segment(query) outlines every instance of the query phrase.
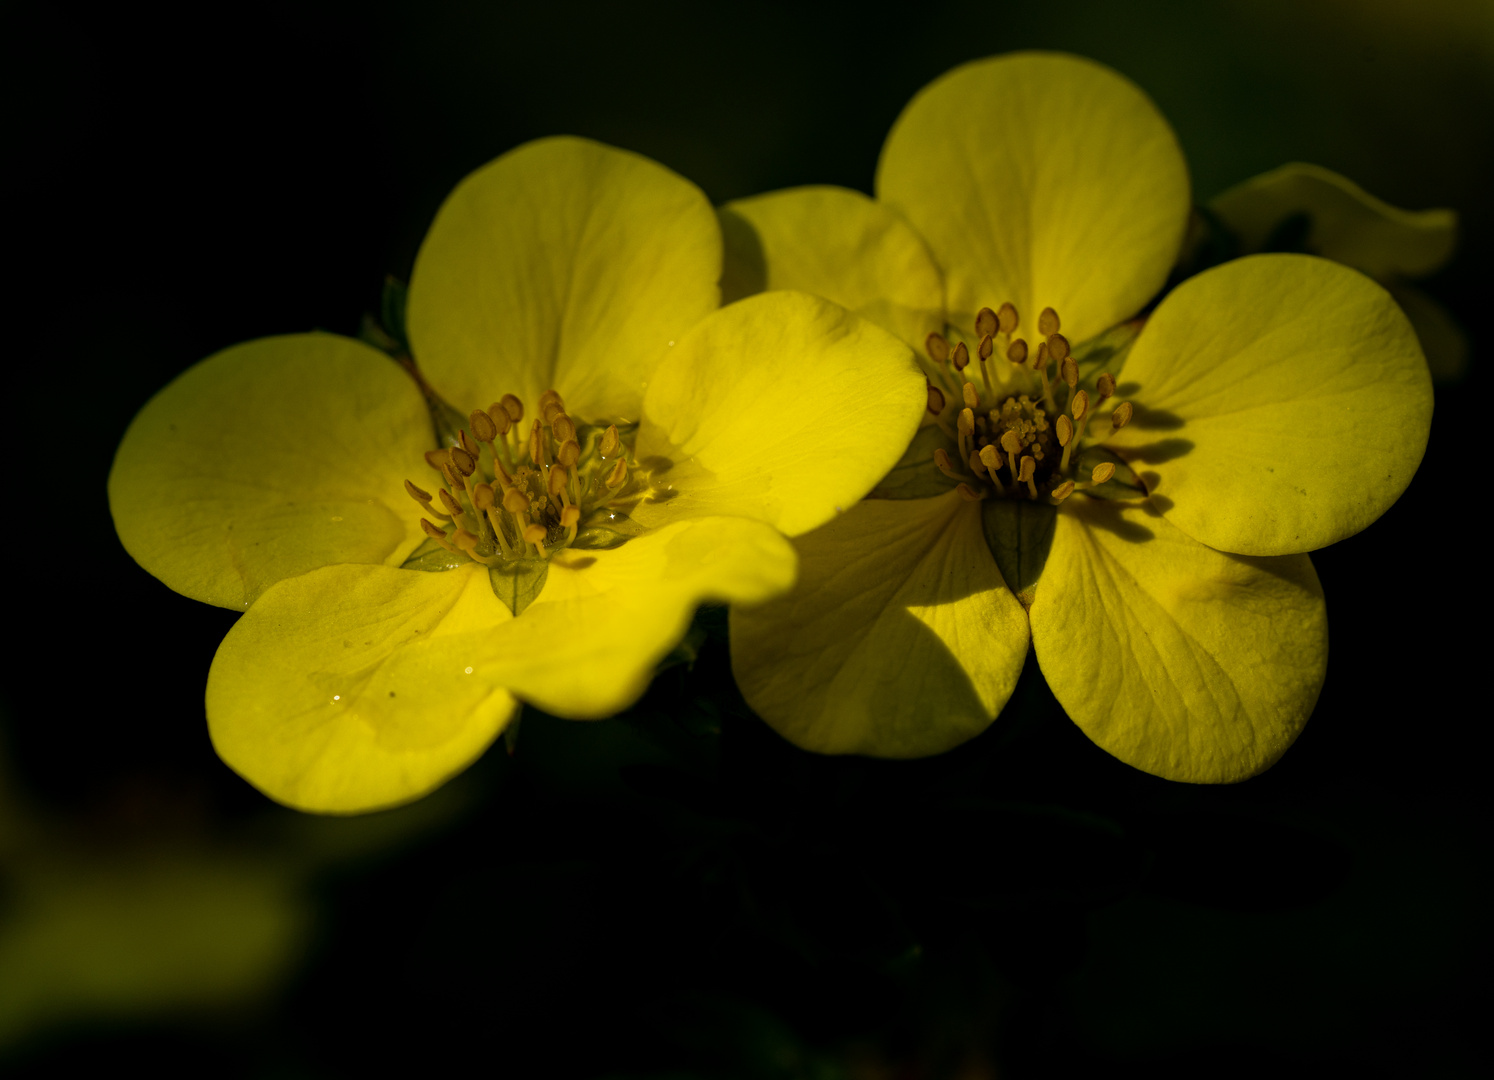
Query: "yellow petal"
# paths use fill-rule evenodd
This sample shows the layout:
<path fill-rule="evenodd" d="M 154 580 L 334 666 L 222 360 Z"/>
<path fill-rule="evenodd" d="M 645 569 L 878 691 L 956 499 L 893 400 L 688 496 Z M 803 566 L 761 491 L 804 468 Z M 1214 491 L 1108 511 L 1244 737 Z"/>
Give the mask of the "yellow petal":
<path fill-rule="evenodd" d="M 1256 556 L 1310 551 L 1352 535 L 1378 518 L 1407 487 L 1422 457 L 1429 431 L 1433 396 L 1427 367 L 1410 324 L 1385 290 L 1361 274 L 1334 262 L 1302 255 L 1257 255 L 1219 266 L 1182 283 L 1157 308 L 1128 357 L 1119 394 L 1136 400 L 1136 419 L 1110 440 L 1135 469 L 1172 523 L 1211 547 Z"/>
<path fill-rule="evenodd" d="M 1162 286 L 1179 251 L 1190 212 L 1190 188 L 1185 162 L 1170 127 L 1148 98 L 1127 79 L 1092 61 L 1058 53 L 1019 53 L 962 65 L 920 90 L 895 123 L 883 149 L 876 182 L 878 196 L 903 214 L 927 241 L 944 273 L 949 321 L 968 329 L 978 308 L 1013 302 L 1022 320 L 1017 334 L 1035 341 L 1037 317 L 1045 306 L 1056 309 L 1068 340 L 1080 343 L 1132 315 Z"/>
<path fill-rule="evenodd" d="M 1373 197 L 1349 179 L 1323 167 L 1302 163 L 1290 163 L 1234 186 L 1211 201 L 1210 207 L 1239 238 L 1245 252 L 1261 252 L 1276 231 L 1301 214 L 1308 218 L 1305 240 L 1309 251 L 1353 267 L 1383 281 L 1396 276 L 1417 277 L 1431 273 L 1449 260 L 1456 245 L 1457 217 L 1451 209 L 1404 211 Z"/>
<path fill-rule="evenodd" d="M 219 606 L 242 609 L 278 580 L 336 563 L 398 564 L 420 542 L 419 509 L 402 490 L 406 476 L 425 486 L 429 471 L 421 455 L 435 444 L 429 414 L 414 381 L 391 359 L 356 341 L 323 333 L 265 338 L 229 348 L 195 365 L 157 394 L 134 419 L 117 452 L 108 483 L 110 504 L 120 541 L 141 566 L 179 593 Z"/>
<path fill-rule="evenodd" d="M 1027 622 L 1021 606 L 1006 587 L 983 538 L 979 507 L 952 492 L 935 498 L 896 501 L 866 500 L 825 526 L 796 540 L 801 578 L 792 594 L 759 607 L 731 610 L 732 667 L 749 705 L 782 735 L 802 748 L 824 753 L 859 753 L 885 757 L 918 757 L 942 752 L 984 731 L 1008 700 L 1023 666 L 1028 640 Z"/>
<path fill-rule="evenodd" d="M 1323 682 L 1327 660 L 1327 619 L 1321 586 L 1306 554 L 1260 559 L 1222 554 L 1195 542 L 1147 506 L 1094 500 L 1079 496 L 1062 503 L 1045 573 L 1030 612 L 1034 648 L 1047 681 L 1067 713 L 1098 746 L 1134 767 L 1171 780 L 1214 784 L 1243 780 L 1266 769 L 1284 753 L 1307 722 Z"/>
<path fill-rule="evenodd" d="M 517 621 L 493 631 L 482 643 L 494 673 L 521 698 L 557 715 L 574 719 L 604 718 L 631 705 L 647 687 L 657 664 L 685 635 L 696 607 L 705 602 L 756 603 L 785 592 L 793 583 L 796 559 L 791 544 L 765 524 L 738 518 L 711 518 L 671 525 L 611 550 L 558 552 L 552 559 L 544 591 Z"/>
<path fill-rule="evenodd" d="M 790 536 L 811 530 L 852 505 L 892 469 L 915 432 L 927 402 L 926 384 L 907 345 L 873 324 L 819 298 L 796 292 L 773 292 L 752 297 L 722 309 L 680 342 L 650 383 L 637 445 L 639 459 L 673 465 L 655 474 L 664 498 L 635 507 L 631 516 L 646 525 L 713 515 L 745 516 L 769 523 Z"/>
<path fill-rule="evenodd" d="M 330 566 L 274 585 L 234 626 L 218 650 L 209 674 L 206 701 L 211 738 L 222 760 L 271 798 L 304 811 L 351 814 L 396 805 L 424 795 L 473 762 L 503 729 L 518 704 L 484 660 L 484 641 L 513 618 L 493 594 L 485 567 L 471 565 L 437 574 L 366 566 Z"/>
<path fill-rule="evenodd" d="M 883 204 L 851 189 L 814 185 L 770 193 L 728 203 L 720 211 L 727 250 L 723 286 L 725 303 L 765 290 L 788 289 L 813 293 L 851 310 L 895 334 L 919 351 L 930 333 L 944 330 L 943 285 L 939 270 L 923 241 L 905 221 Z"/>
<path fill-rule="evenodd" d="M 1469 346 L 1467 337 L 1450 312 L 1438 301 L 1419 288 L 1402 282 L 1392 282 L 1386 287 L 1412 324 L 1427 360 L 1428 367 L 1435 384 L 1442 385 L 1459 381 L 1466 372 L 1469 358 Z"/>
<path fill-rule="evenodd" d="M 674 341 L 718 305 L 722 253 L 719 226 L 708 200 L 693 184 L 644 157 L 579 138 L 556 137 L 525 144 L 466 177 L 444 202 L 418 254 L 409 291 L 407 325 L 416 358 L 433 385 L 464 413 L 514 392 L 532 410 L 544 389 L 558 389 L 571 412 L 584 420 L 637 417 L 648 374 Z"/>

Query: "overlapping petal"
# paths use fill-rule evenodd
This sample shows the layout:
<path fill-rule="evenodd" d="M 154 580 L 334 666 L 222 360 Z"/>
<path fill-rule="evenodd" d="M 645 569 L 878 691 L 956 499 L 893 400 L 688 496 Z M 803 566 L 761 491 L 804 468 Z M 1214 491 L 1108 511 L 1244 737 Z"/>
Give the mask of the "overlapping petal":
<path fill-rule="evenodd" d="M 1210 201 L 1210 207 L 1239 238 L 1246 253 L 1265 250 L 1278 230 L 1291 227 L 1293 218 L 1306 217 L 1304 243 L 1311 252 L 1355 268 L 1383 281 L 1395 277 L 1418 277 L 1433 272 L 1451 257 L 1457 238 L 1457 216 L 1449 208 L 1406 212 L 1369 194 L 1346 177 L 1318 165 L 1290 163 L 1234 186 Z"/>
<path fill-rule="evenodd" d="M 1022 668 L 1029 637 L 1022 607 L 1004 584 L 983 538 L 979 507 L 952 492 L 933 499 L 861 501 L 844 515 L 794 542 L 801 559 L 800 585 L 789 595 L 756 608 L 734 608 L 730 616 L 733 668 L 748 704 L 795 745 L 822 753 L 859 753 L 885 757 L 914 757 L 943 752 L 985 730 L 1009 698 Z"/>
<path fill-rule="evenodd" d="M 1154 313 L 1128 357 L 1122 393 L 1136 398 L 1137 419 L 1110 440 L 1131 463 L 1171 522 L 1210 547 L 1254 556 L 1311 551 L 1354 534 L 1379 517 L 1404 491 L 1424 455 L 1433 404 L 1430 379 L 1415 333 L 1388 293 L 1360 273 L 1328 260 L 1298 255 L 1262 255 L 1236 260 L 1187 280 L 1170 294 Z"/>
<path fill-rule="evenodd" d="M 513 618 L 493 594 L 485 568 L 473 564 L 439 574 L 372 566 L 334 565 L 273 585 L 235 625 L 220 646 L 209 675 L 206 700 L 211 737 L 222 759 L 268 796 L 302 810 L 336 813 L 360 812 L 403 803 L 423 795 L 474 761 L 501 731 L 517 707 L 484 644 Z"/>
<path fill-rule="evenodd" d="M 1128 80 L 1099 64 L 1077 57 L 1044 53 L 1019 53 L 965 64 L 934 81 L 916 95 L 894 125 L 883 149 L 876 180 L 877 195 L 906 217 L 928 243 L 944 274 L 950 322 L 968 326 L 979 307 L 1011 301 L 1028 327 L 1043 307 L 1054 307 L 1070 340 L 1080 342 L 1134 314 L 1163 284 L 1181 246 L 1189 214 L 1190 191 L 1186 165 L 1172 131 L 1150 100 Z"/>
<path fill-rule="evenodd" d="M 574 720 L 609 716 L 632 704 L 646 689 L 656 665 L 682 638 L 698 605 L 706 602 L 754 604 L 785 592 L 793 583 L 797 559 L 791 544 L 770 526 L 743 518 L 708 518 L 669 525 L 611 550 L 561 552 L 552 558 L 544 593 L 517 620 L 484 637 L 479 646 L 486 657 L 482 665 L 521 698 L 555 714 Z"/>
<path fill-rule="evenodd" d="M 1081 495 L 1062 504 L 1044 575 L 1030 611 L 1034 648 L 1047 681 L 1068 715 L 1104 750 L 1139 769 L 1169 779 L 1192 782 L 1235 782 L 1263 772 L 1285 752 L 1307 721 L 1322 685 L 1327 663 L 1327 620 L 1321 586 L 1306 554 L 1262 559 L 1221 554 L 1195 541 L 1144 505 L 1089 500 Z"/>
<path fill-rule="evenodd" d="M 631 515 L 649 527 L 691 518 L 721 515 L 751 517 L 794 537 L 816 527 L 850 506 L 890 471 L 913 435 L 926 406 L 926 385 L 907 345 L 875 325 L 835 305 L 803 293 L 779 292 L 757 295 L 726 307 L 700 325 L 673 349 L 650 383 L 637 443 L 637 456 L 665 488 L 662 499 L 640 504 Z"/>
<path fill-rule="evenodd" d="M 728 302 L 765 290 L 788 289 L 812 293 L 846 307 L 899 336 L 917 351 L 930 333 L 944 330 L 943 280 L 927 246 L 912 228 L 887 206 L 853 190 L 830 186 L 809 186 L 779 191 L 727 203 L 720 211 L 726 248 L 723 300 Z"/>
<path fill-rule="evenodd" d="M 418 477 L 432 437 L 428 411 L 414 382 L 391 360 L 357 341 L 326 334 L 303 334 L 262 339 L 229 348 L 195 365 L 155 396 L 135 418 L 118 449 L 109 480 L 110 507 L 122 543 L 139 564 L 179 593 L 223 607 L 243 609 L 277 581 L 334 563 L 397 564 L 419 543 L 418 515 L 401 487 L 404 477 Z"/>
<path fill-rule="evenodd" d="M 638 155 L 578 138 L 558 137 L 528 143 L 464 178 L 441 207 L 417 257 L 409 292 L 407 326 L 420 365 L 434 386 L 462 410 L 485 406 L 511 391 L 532 407 L 544 389 L 558 389 L 573 414 L 588 420 L 637 417 L 647 377 L 669 346 L 718 305 L 722 250 L 716 215 L 700 189 L 667 169 Z"/>

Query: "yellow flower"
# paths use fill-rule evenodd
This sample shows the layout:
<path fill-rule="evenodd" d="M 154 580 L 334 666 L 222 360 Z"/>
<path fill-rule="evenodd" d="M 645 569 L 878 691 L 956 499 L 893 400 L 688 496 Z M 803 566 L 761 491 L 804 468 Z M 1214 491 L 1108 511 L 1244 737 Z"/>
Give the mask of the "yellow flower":
<path fill-rule="evenodd" d="M 1359 532 L 1392 504 L 1409 482 L 1423 454 L 1432 409 L 1428 372 L 1410 325 L 1383 288 L 1346 266 L 1305 255 L 1257 255 L 1215 268 L 1178 285 L 1140 325 L 1134 318 L 1164 285 L 1182 242 L 1190 206 L 1187 170 L 1172 132 L 1149 99 L 1113 71 L 1079 58 L 1033 52 L 975 62 L 948 73 L 917 94 L 893 127 L 878 163 L 876 201 L 836 188 L 774 193 L 725 206 L 730 290 L 809 288 L 877 319 L 911 343 L 928 341 L 931 420 L 871 498 L 797 542 L 801 581 L 787 597 L 731 615 L 733 665 L 749 704 L 789 740 L 814 751 L 907 757 L 939 753 L 985 730 L 1011 696 L 1030 643 L 1058 702 L 1095 743 L 1156 776 L 1199 782 L 1237 781 L 1265 769 L 1289 747 L 1310 715 L 1326 672 L 1327 626 L 1322 590 L 1306 552 Z"/>
<path fill-rule="evenodd" d="M 1452 381 L 1464 372 L 1468 357 L 1467 340 L 1449 312 L 1440 303 L 1410 282 L 1438 271 L 1451 259 L 1457 242 L 1456 212 L 1443 208 L 1418 211 L 1403 211 L 1376 198 L 1348 179 L 1323 167 L 1302 163 L 1290 163 L 1236 185 L 1211 200 L 1208 208 L 1237 239 L 1244 253 L 1274 250 L 1302 250 L 1352 266 L 1384 285 L 1413 324 L 1435 379 Z"/>
<path fill-rule="evenodd" d="M 205 693 L 210 733 L 221 758 L 271 797 L 306 810 L 354 813 L 423 795 L 477 758 L 526 701 L 566 718 L 604 717 L 635 701 L 702 601 L 755 602 L 783 592 L 794 580 L 796 556 L 785 538 L 813 529 L 862 496 L 890 466 L 919 423 L 925 384 L 907 347 L 876 326 L 805 293 L 767 294 L 717 311 L 723 246 L 713 209 L 696 187 L 647 159 L 579 139 L 554 138 L 522 146 L 466 178 L 443 204 L 417 258 L 408 297 L 407 331 L 434 408 L 402 367 L 360 342 L 321 333 L 263 339 L 227 349 L 190 369 L 142 408 L 119 447 L 108 487 L 117 531 L 135 560 L 175 590 L 211 604 L 246 610 L 217 651 Z M 460 446 L 434 450 L 432 415 L 446 401 L 467 417 Z"/>

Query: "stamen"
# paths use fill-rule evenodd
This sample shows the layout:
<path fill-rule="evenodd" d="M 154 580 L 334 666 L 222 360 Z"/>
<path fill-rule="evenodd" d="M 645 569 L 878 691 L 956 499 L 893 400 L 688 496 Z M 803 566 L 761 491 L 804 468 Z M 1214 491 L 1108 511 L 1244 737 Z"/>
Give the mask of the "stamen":
<path fill-rule="evenodd" d="M 511 394 L 505 394 L 500 401 L 498 407 L 503 409 L 508 415 L 512 423 L 516 425 L 523 419 L 524 413 L 522 402 L 515 396 Z"/>
<path fill-rule="evenodd" d="M 949 343 L 939 332 L 931 332 L 926 338 L 925 347 L 929 356 L 934 362 L 942 365 L 949 360 L 950 353 Z"/>
<path fill-rule="evenodd" d="M 986 362 L 993 352 L 992 336 L 988 333 L 981 337 L 978 346 L 977 352 L 979 359 L 982 378 L 987 394 L 994 399 L 994 395 Z"/>
<path fill-rule="evenodd" d="M 605 460 L 616 455 L 621 445 L 620 436 L 616 425 L 610 425 L 602 435 L 599 446 L 600 456 Z"/>
<path fill-rule="evenodd" d="M 473 435 L 480 442 L 491 442 L 498 434 L 497 425 L 487 413 L 480 409 L 475 409 L 469 415 L 469 421 Z"/>
<path fill-rule="evenodd" d="M 559 413 L 551 423 L 552 434 L 557 445 L 576 438 L 576 431 L 575 424 L 567 414 Z"/>
<path fill-rule="evenodd" d="M 1078 382 L 1078 374 L 1077 363 L 1069 356 L 1065 356 L 1060 362 L 1060 374 L 1064 383 L 1073 391 Z"/>
<path fill-rule="evenodd" d="M 954 369 L 958 372 L 962 372 L 969 363 L 969 352 L 967 347 L 963 341 L 957 344 L 954 349 L 952 355 L 952 362 Z"/>
<path fill-rule="evenodd" d="M 476 444 L 468 434 L 465 428 L 458 431 L 458 441 L 461 449 L 465 450 L 469 454 L 476 460 L 479 456 L 479 450 Z"/>
<path fill-rule="evenodd" d="M 1028 355 L 1028 347 L 1025 339 L 1018 338 L 1012 341 L 1006 352 L 1008 360 L 1015 365 L 1021 365 L 1025 363 Z"/>
<path fill-rule="evenodd" d="M 1112 434 L 1125 426 L 1131 420 L 1133 413 L 1133 407 L 1131 402 L 1127 401 L 1120 404 L 1114 411 L 1112 415 Z"/>
<path fill-rule="evenodd" d="M 1020 479 L 1017 457 L 1022 448 L 1020 438 L 1015 431 L 1009 429 L 1002 434 L 1000 441 L 1000 445 L 1006 452 L 1008 456 L 1008 465 L 1013 479 Z"/>
<path fill-rule="evenodd" d="M 1067 480 L 1062 483 L 1053 489 L 1051 496 L 1055 503 L 1061 502 L 1073 493 L 1076 488 L 1075 482 L 1071 480 Z"/>
<path fill-rule="evenodd" d="M 516 515 L 526 513 L 529 509 L 531 504 L 529 498 L 516 487 L 511 487 L 503 495 L 503 506 L 506 511 Z"/>
<path fill-rule="evenodd" d="M 1071 352 L 1070 345 L 1066 337 L 1059 333 L 1055 332 L 1049 336 L 1048 341 L 1050 352 L 1055 361 L 1062 365 L 1064 361 L 1069 359 Z"/>
<path fill-rule="evenodd" d="M 992 483 L 999 494 L 1005 495 L 1005 488 L 997 474 L 1001 466 L 1000 454 L 994 446 L 988 444 L 980 449 L 979 456 L 980 460 L 985 467 Z"/>
<path fill-rule="evenodd" d="M 944 395 L 941 390 L 931 385 L 928 386 L 928 412 L 937 417 L 943 412 L 946 403 Z"/>
<path fill-rule="evenodd" d="M 995 312 L 988 307 L 982 307 L 976 315 L 975 322 L 975 329 L 978 336 L 983 337 L 989 337 L 995 334 L 999 327 L 999 321 Z"/>
<path fill-rule="evenodd" d="M 958 443 L 962 458 L 967 458 L 971 450 L 971 437 L 975 430 L 973 409 L 966 407 L 961 410 L 958 417 Z"/>
<path fill-rule="evenodd" d="M 1094 467 L 1091 474 L 1091 479 L 1093 483 L 1097 485 L 1102 484 L 1110 480 L 1113 476 L 1115 472 L 1115 465 L 1111 462 L 1104 462 Z"/>
<path fill-rule="evenodd" d="M 473 475 L 476 469 L 477 460 L 475 455 L 461 447 L 452 447 L 448 452 L 452 464 L 456 471 L 464 478 Z"/>
<path fill-rule="evenodd" d="M 979 396 L 973 383 L 969 382 L 964 382 L 962 390 L 962 395 L 965 406 L 972 410 L 979 407 Z"/>
<path fill-rule="evenodd" d="M 1088 408 L 1088 396 L 1087 391 L 1081 389 L 1076 392 L 1071 403 L 1071 412 L 1076 422 L 1082 422 Z"/>
<path fill-rule="evenodd" d="M 459 501 L 447 490 L 441 489 L 439 493 L 440 499 L 448 512 L 453 518 L 463 516 L 464 514 L 464 509 Z"/>
<path fill-rule="evenodd" d="M 580 455 L 580 448 L 578 442 L 573 438 L 563 442 L 557 451 L 557 461 L 568 469 L 573 469 Z"/>
<path fill-rule="evenodd" d="M 487 412 L 497 429 L 498 437 L 506 436 L 513 426 L 515 421 L 501 403 L 495 403 L 489 406 Z"/>
<path fill-rule="evenodd" d="M 472 489 L 472 496 L 474 507 L 480 511 L 485 511 L 496 505 L 495 493 L 493 487 L 486 483 L 479 483 Z"/>
<path fill-rule="evenodd" d="M 414 485 L 410 480 L 404 480 L 406 492 L 431 515 L 449 521 L 448 515 L 434 509 L 430 501 L 433 496 Z"/>
<path fill-rule="evenodd" d="M 1099 397 L 1099 402 L 1102 403 L 1114 394 L 1116 385 L 1114 377 L 1107 372 L 1098 376 L 1096 386 Z"/>
<path fill-rule="evenodd" d="M 1054 309 L 1050 307 L 1044 307 L 1038 318 L 1038 324 L 1039 332 L 1045 335 L 1051 335 L 1057 332 L 1060 326 L 1060 320 Z"/>
<path fill-rule="evenodd" d="M 428 465 L 439 473 L 443 471 L 443 465 L 449 461 L 449 457 L 448 452 L 444 449 L 438 449 L 425 452 L 424 457 Z"/>
<path fill-rule="evenodd" d="M 627 478 L 627 469 L 625 459 L 619 457 L 605 480 L 605 486 L 611 491 L 621 488 Z"/>
<path fill-rule="evenodd" d="M 561 514 L 561 524 L 568 529 L 574 529 L 577 525 L 580 519 L 580 508 L 574 505 L 571 505 L 564 508 Z"/>
<path fill-rule="evenodd" d="M 936 466 L 945 476 L 956 479 L 961 478 L 962 474 L 953 469 L 950 459 L 946 451 L 941 447 L 934 450 L 934 462 Z"/>
<path fill-rule="evenodd" d="M 1027 484 L 1032 499 L 1037 499 L 1037 492 L 1033 478 L 1035 470 L 1035 459 L 1029 456 L 1022 456 L 1020 464 L 1020 469 L 1017 480 Z"/>
<path fill-rule="evenodd" d="M 1019 326 L 1018 312 L 1010 302 L 1002 304 L 997 313 L 998 326 L 1001 333 L 1009 335 Z"/>
<path fill-rule="evenodd" d="M 460 550 L 447 539 L 444 530 L 422 517 L 421 522 L 422 529 L 443 548 L 454 554 L 461 554 Z"/>
<path fill-rule="evenodd" d="M 964 499 L 968 501 L 979 501 L 984 498 L 984 494 L 975 490 L 966 483 L 961 482 L 955 489 L 958 494 Z"/>

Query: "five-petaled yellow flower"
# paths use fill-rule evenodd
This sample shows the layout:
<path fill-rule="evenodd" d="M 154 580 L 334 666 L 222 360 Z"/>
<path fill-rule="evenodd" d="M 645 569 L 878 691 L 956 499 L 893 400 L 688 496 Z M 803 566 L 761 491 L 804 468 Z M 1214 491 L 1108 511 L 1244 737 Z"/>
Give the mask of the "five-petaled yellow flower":
<path fill-rule="evenodd" d="M 754 603 L 786 591 L 796 575 L 791 537 L 815 528 L 867 493 L 918 428 L 926 387 L 908 346 L 869 322 L 802 292 L 760 296 L 719 310 L 723 242 L 706 197 L 684 179 L 638 156 L 574 138 L 528 143 L 467 177 L 442 206 L 417 258 L 408 296 L 407 332 L 422 378 L 466 419 L 457 445 L 437 448 L 428 397 L 397 363 L 358 341 L 320 333 L 268 338 L 227 349 L 190 369 L 144 406 L 120 445 L 108 485 L 117 531 L 135 560 L 177 592 L 245 612 L 219 647 L 205 697 L 212 739 L 223 760 L 272 797 L 305 810 L 352 813 L 419 797 L 477 758 L 526 701 L 564 717 L 603 717 L 632 703 L 703 600 Z"/>
<path fill-rule="evenodd" d="M 1307 255 L 1255 255 L 1183 281 L 1142 322 L 1135 318 L 1166 283 L 1190 215 L 1189 175 L 1172 131 L 1142 91 L 1100 64 L 1053 54 L 1020 54 L 963 65 L 919 92 L 894 125 L 878 163 L 876 201 L 836 188 L 809 188 L 771 194 L 725 206 L 730 290 L 808 288 L 866 314 L 929 353 L 929 423 L 873 496 L 798 542 L 801 581 L 789 596 L 731 616 L 733 664 L 749 704 L 791 741 L 817 751 L 902 757 L 939 753 L 985 730 L 1012 694 L 1030 643 L 1058 702 L 1095 743 L 1131 765 L 1166 778 L 1207 783 L 1246 779 L 1277 761 L 1308 720 L 1326 673 L 1327 623 L 1322 591 L 1307 552 L 1355 534 L 1382 514 L 1407 486 L 1423 455 L 1433 406 L 1427 367 L 1409 323 L 1383 288 L 1349 267 Z"/>

